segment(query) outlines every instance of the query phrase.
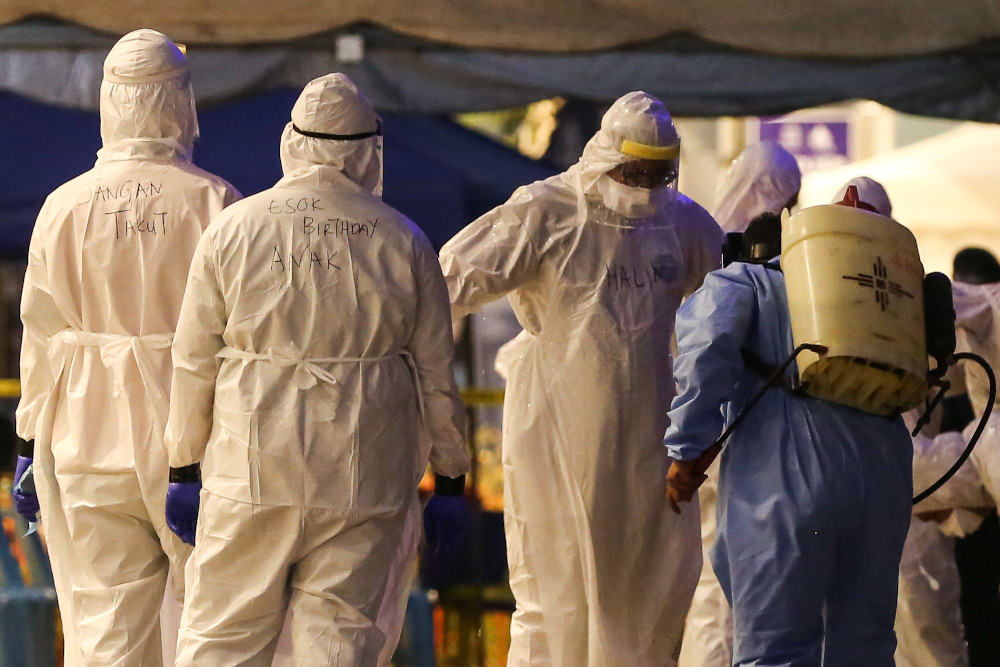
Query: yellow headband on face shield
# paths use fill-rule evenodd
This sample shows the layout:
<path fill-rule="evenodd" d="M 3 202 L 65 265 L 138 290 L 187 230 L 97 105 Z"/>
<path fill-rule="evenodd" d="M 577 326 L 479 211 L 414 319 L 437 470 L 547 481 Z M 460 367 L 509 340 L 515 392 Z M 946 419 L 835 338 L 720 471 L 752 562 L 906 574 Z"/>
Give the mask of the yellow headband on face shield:
<path fill-rule="evenodd" d="M 637 158 L 655 160 L 670 160 L 677 159 L 679 155 L 679 144 L 671 146 L 651 146 L 642 144 L 629 140 L 624 140 L 620 149 L 622 154 Z"/>

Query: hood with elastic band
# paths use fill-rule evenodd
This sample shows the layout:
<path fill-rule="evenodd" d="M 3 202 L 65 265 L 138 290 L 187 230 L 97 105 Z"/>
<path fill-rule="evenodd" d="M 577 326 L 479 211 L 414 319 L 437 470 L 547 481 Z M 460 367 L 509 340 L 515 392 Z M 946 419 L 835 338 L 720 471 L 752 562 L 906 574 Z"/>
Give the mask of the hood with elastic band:
<path fill-rule="evenodd" d="M 175 153 L 189 161 L 199 131 L 188 61 L 177 45 L 164 35 L 154 30 L 140 29 L 124 35 L 110 51 L 104 62 L 104 73 L 100 94 L 101 134 L 104 147 L 99 153 L 99 159 L 127 158 L 135 154 Z"/>
<path fill-rule="evenodd" d="M 364 190 L 381 197 L 382 183 L 382 152 L 381 121 L 364 95 L 347 76 L 341 73 L 333 73 L 315 79 L 306 85 L 292 109 L 291 120 L 283 131 L 280 144 L 281 164 L 285 177 L 305 177 L 310 172 L 326 167 L 333 167 Z"/>

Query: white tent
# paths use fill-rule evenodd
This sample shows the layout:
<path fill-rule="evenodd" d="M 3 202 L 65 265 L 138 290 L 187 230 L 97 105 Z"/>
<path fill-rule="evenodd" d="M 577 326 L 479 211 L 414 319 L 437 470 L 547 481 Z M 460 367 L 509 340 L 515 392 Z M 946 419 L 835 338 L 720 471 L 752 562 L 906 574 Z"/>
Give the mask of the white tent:
<path fill-rule="evenodd" d="M 799 201 L 804 206 L 830 203 L 837 192 L 848 180 L 857 176 L 868 176 L 883 184 L 893 205 L 893 217 L 912 231 L 916 237 L 926 271 L 942 271 L 950 276 L 952 259 L 957 251 L 968 246 L 984 247 L 1000 257 L 1000 125 L 966 123 L 950 131 L 881 156 L 849 164 L 839 168 L 805 174 Z"/>

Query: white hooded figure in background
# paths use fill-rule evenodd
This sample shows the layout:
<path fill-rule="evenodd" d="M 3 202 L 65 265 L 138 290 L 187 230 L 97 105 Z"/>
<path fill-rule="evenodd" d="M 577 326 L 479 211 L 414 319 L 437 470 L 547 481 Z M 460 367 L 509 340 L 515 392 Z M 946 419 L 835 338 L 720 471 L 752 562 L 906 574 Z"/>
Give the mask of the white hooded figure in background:
<path fill-rule="evenodd" d="M 675 313 L 683 297 L 698 288 L 707 272 L 719 266 L 723 234 L 708 212 L 675 190 L 680 142 L 664 104 L 640 91 L 618 99 L 604 116 L 600 131 L 589 141 L 579 162 L 564 173 L 518 189 L 509 201 L 470 224 L 442 248 L 441 259 L 451 296 L 453 318 L 461 318 L 507 293 L 524 332 L 518 338 L 516 359 L 509 359 L 503 430 L 504 508 L 510 582 L 516 600 L 508 665 L 595 667 L 673 665 L 679 649 L 684 617 L 700 570 L 701 552 L 697 512 L 675 516 L 665 501 L 667 460 L 661 440 L 675 388 L 669 348 Z"/>
<path fill-rule="evenodd" d="M 64 629 L 66 665 L 159 665 L 162 661 L 159 614 L 170 564 L 178 597 L 183 593 L 183 564 L 190 550 L 165 526 L 164 511 L 168 465 L 162 439 L 166 423 L 171 365 L 169 350 L 181 304 L 189 263 L 208 220 L 240 196 L 230 184 L 192 165 L 191 154 L 198 127 L 186 58 L 168 38 L 153 30 L 137 30 L 121 38 L 105 59 L 100 102 L 102 145 L 94 168 L 57 189 L 47 198 L 33 230 L 21 306 L 24 335 L 21 353 L 21 398 L 17 412 L 18 436 L 33 443 L 36 484 Z"/>
<path fill-rule="evenodd" d="M 1000 368 L 1000 282 L 984 284 L 970 284 L 957 281 L 953 283 L 953 294 L 959 332 L 959 349 L 972 352 L 985 358 L 996 374 Z M 995 402 L 987 425 L 970 458 L 978 470 L 986 489 L 996 504 L 1000 504 L 1000 407 Z M 966 428 L 964 435 L 970 438 L 988 402 L 988 379 L 978 366 L 965 363 L 965 381 L 975 417 L 975 421 Z"/>
<path fill-rule="evenodd" d="M 764 212 L 777 213 L 796 204 L 801 184 L 801 171 L 794 157 L 778 144 L 773 142 L 759 142 L 746 147 L 731 165 L 717 193 L 717 201 L 712 214 L 724 232 L 743 232 L 751 220 Z"/>
<path fill-rule="evenodd" d="M 833 203 L 842 202 L 850 186 L 855 186 L 860 200 L 872 206 L 878 213 L 887 217 L 891 217 L 892 211 L 892 205 L 887 193 L 881 183 L 863 175 L 850 180 L 841 187 L 831 201 Z"/>
<path fill-rule="evenodd" d="M 974 466 L 967 464 L 948 484 L 915 508 L 904 546 L 899 569 L 899 589 L 894 629 L 898 638 L 894 659 L 899 667 L 961 667 L 968 664 L 959 600 L 960 581 L 954 553 L 955 541 L 952 535 L 945 534 L 938 522 L 931 517 L 936 513 L 965 513 L 964 508 L 981 505 L 983 494 Z M 927 428 L 913 439 L 913 466 L 914 492 L 919 493 L 928 487 L 955 462 L 964 447 L 960 433 L 935 434 Z M 856 186 L 861 200 L 873 206 L 881 214 L 891 218 L 892 204 L 883 186 L 871 178 L 862 176 L 852 179 L 838 190 L 832 202 L 841 201 L 850 185 Z M 908 429 L 914 425 L 908 420 Z"/>
<path fill-rule="evenodd" d="M 899 592 L 895 627 L 898 643 L 894 660 L 898 667 L 962 667 L 969 664 L 969 660 L 960 605 L 961 587 L 955 554 L 955 538 L 964 536 L 975 530 L 982 521 L 982 511 L 988 511 L 993 502 L 985 490 L 975 465 L 971 461 L 964 464 L 949 481 L 925 500 L 915 506 L 900 565 Z M 956 462 L 967 444 L 968 430 L 965 434 L 955 431 L 936 433 L 933 421 L 914 438 L 913 472 L 915 493 L 919 493 L 933 484 Z M 922 409 L 903 415 L 911 429 Z"/>
<path fill-rule="evenodd" d="M 1000 367 L 1000 269 L 993 254 L 982 248 L 966 248 L 955 255 L 953 293 L 959 337 L 958 350 L 972 352 L 985 358 L 996 373 Z M 959 567 L 964 565 L 963 598 L 970 661 L 973 665 L 1000 664 L 996 633 L 999 604 L 996 585 L 997 541 L 995 535 L 997 520 L 995 506 L 984 520 L 984 527 L 958 545 Z M 994 504 L 1000 504 L 1000 408 L 995 401 L 988 423 L 970 458 Z M 975 417 L 963 432 L 965 442 L 972 436 L 989 402 L 989 383 L 985 372 L 976 364 L 964 363 L 965 384 Z"/>
<path fill-rule="evenodd" d="M 747 146 L 731 165 L 717 193 L 717 202 L 713 216 L 726 232 L 744 232 L 751 220 L 764 213 L 778 213 L 796 203 L 801 183 L 801 173 L 795 158 L 777 143 L 761 142 Z M 709 550 L 716 539 L 716 514 L 718 491 L 719 460 L 707 472 L 708 478 L 699 489 L 703 547 L 703 567 L 687 618 L 679 663 L 681 667 L 730 667 L 732 659 L 733 629 L 729 604 L 714 572 L 709 557 Z"/>
<path fill-rule="evenodd" d="M 201 510 L 181 529 L 197 542 L 188 567 L 188 586 L 178 647 L 178 665 L 269 665 L 288 607 L 294 664 L 383 665 L 398 638 L 401 619 L 384 622 L 379 613 L 400 612 L 409 570 L 421 530 L 416 488 L 429 458 L 434 471 L 452 478 L 464 474 L 470 462 L 464 439 L 464 412 L 450 367 L 453 349 L 447 289 L 431 244 L 412 222 L 381 201 L 381 125 L 367 100 L 346 76 L 333 73 L 308 83 L 293 108 L 279 146 L 284 177 L 274 186 L 231 207 L 213 221 L 195 252 L 173 348 L 175 366 L 167 441 L 172 474 L 201 465 Z"/>

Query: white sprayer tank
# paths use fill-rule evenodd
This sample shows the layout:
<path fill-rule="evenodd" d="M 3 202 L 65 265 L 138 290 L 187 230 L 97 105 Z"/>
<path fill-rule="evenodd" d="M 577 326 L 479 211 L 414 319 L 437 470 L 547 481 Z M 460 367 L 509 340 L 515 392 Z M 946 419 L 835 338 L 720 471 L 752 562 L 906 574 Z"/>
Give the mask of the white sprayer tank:
<path fill-rule="evenodd" d="M 794 344 L 811 343 L 829 348 L 824 355 L 805 350 L 796 358 L 802 388 L 810 395 L 880 415 L 890 415 L 916 407 L 926 397 L 928 366 L 924 325 L 923 286 L 924 273 L 913 234 L 892 219 L 866 210 L 839 205 L 809 207 L 782 221 L 782 247 L 781 264 L 785 277 Z"/>

